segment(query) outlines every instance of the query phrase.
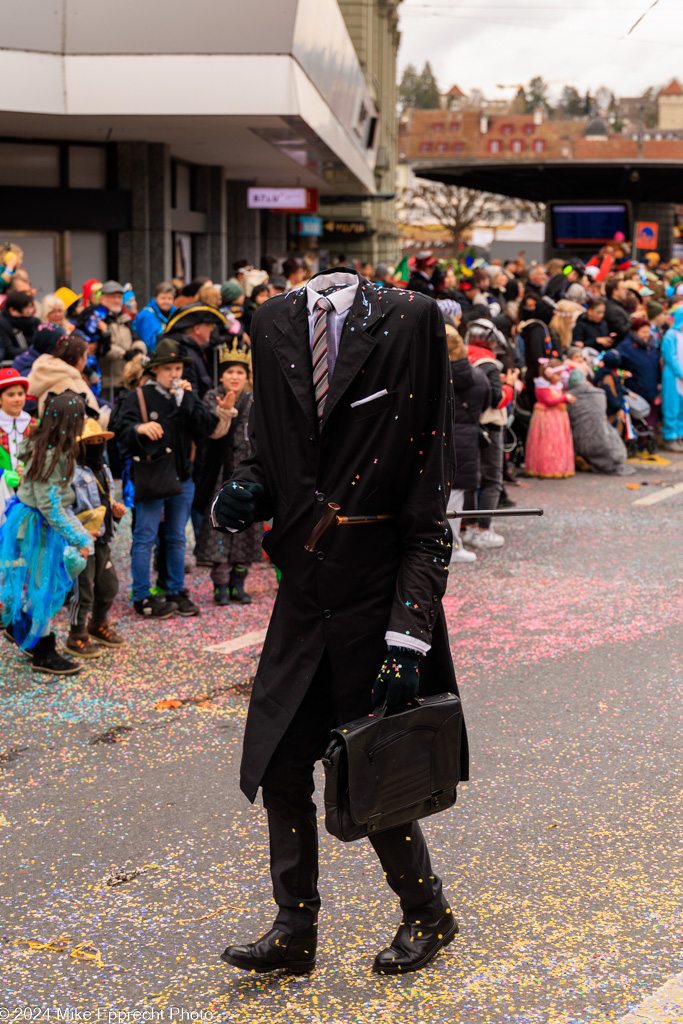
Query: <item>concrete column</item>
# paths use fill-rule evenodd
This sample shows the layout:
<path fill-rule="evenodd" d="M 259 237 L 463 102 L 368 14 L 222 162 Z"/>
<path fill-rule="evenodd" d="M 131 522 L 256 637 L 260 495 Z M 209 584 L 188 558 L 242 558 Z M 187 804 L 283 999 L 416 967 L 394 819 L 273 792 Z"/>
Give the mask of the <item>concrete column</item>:
<path fill-rule="evenodd" d="M 247 258 L 253 266 L 259 267 L 261 257 L 260 224 L 259 211 L 247 209 L 247 193 L 248 183 L 241 181 L 227 181 L 227 268 L 228 276 L 232 276 L 232 265 L 237 259 Z"/>
<path fill-rule="evenodd" d="M 206 233 L 195 237 L 195 252 L 197 268 L 202 268 L 200 272 L 209 275 L 213 281 L 219 284 L 227 278 L 227 200 L 223 168 L 219 166 L 204 166 L 196 168 L 196 197 L 198 210 L 206 214 Z"/>
<path fill-rule="evenodd" d="M 117 145 L 118 186 L 131 192 L 131 229 L 119 233 L 117 274 L 122 283 L 131 281 L 142 305 L 148 300 L 157 281 L 169 277 L 171 272 L 170 194 L 170 163 L 169 146 L 128 141 Z"/>

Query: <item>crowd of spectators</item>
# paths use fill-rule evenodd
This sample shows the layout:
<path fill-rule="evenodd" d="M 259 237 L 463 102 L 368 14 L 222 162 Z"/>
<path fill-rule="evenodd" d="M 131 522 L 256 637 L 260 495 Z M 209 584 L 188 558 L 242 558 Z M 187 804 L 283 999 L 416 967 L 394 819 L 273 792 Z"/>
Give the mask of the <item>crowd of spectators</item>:
<path fill-rule="evenodd" d="M 65 286 L 38 301 L 19 246 L 7 244 L 0 251 L 0 399 L 9 430 L 21 422 L 31 429 L 55 394 L 79 395 L 92 435 L 76 486 L 80 515 L 86 502 L 107 509 L 93 536 L 106 538 L 106 552 L 125 508 L 132 510 L 132 566 L 134 611 L 151 620 L 200 614 L 185 583 L 187 525 L 194 527 L 196 564 L 210 567 L 217 606 L 251 601 L 245 585 L 250 565 L 260 558 L 261 523 L 238 541 L 209 530 L 207 514 L 216 491 L 249 450 L 247 426 L 251 390 L 250 329 L 254 310 L 275 295 L 302 286 L 315 269 L 299 256 L 265 260 L 260 270 L 239 259 L 229 280 L 160 281 L 149 300 L 138 303 L 131 284 L 88 279 L 78 293 Z M 634 471 L 628 457 L 653 457 L 658 445 L 670 453 L 683 453 L 683 267 L 652 254 L 643 264 L 630 259 L 626 243 L 615 240 L 586 262 L 555 260 L 527 265 L 522 255 L 503 262 L 479 257 L 439 262 L 429 251 L 401 261 L 399 266 L 362 264 L 356 269 L 379 288 L 408 288 L 434 297 L 443 315 L 451 359 L 455 448 L 450 509 L 472 513 L 516 504 L 509 495 L 520 474 L 563 479 L 578 470 L 625 475 Z M 102 542 L 91 557 L 68 651 L 81 657 L 98 657 L 106 634 L 124 642 L 101 610 L 89 635 L 83 609 L 97 604 Z M 456 522 L 453 562 L 476 562 L 478 548 L 494 550 L 505 543 L 489 517 L 469 515 Z M 102 481 L 121 480 L 123 502 L 100 499 L 89 482 L 99 473 Z M 0 453 L 17 485 L 24 470 L 18 441 L 10 452 Z M 340 254 L 331 265 L 349 264 Z M 101 585 L 111 595 L 111 577 Z"/>

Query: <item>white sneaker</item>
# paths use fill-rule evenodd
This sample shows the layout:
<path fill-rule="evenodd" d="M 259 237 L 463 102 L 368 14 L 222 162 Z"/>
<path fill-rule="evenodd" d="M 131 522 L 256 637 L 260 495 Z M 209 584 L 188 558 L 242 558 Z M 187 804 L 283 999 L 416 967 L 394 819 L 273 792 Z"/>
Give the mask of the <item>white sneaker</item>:
<path fill-rule="evenodd" d="M 474 562 L 478 559 L 476 553 L 468 550 L 461 544 L 454 543 L 450 560 L 451 564 L 458 562 L 463 563 L 469 563 Z"/>
<path fill-rule="evenodd" d="M 477 535 L 471 542 L 474 546 L 486 549 L 492 549 L 502 547 L 505 542 L 504 537 L 496 533 L 491 527 L 482 531 L 476 531 Z"/>
<path fill-rule="evenodd" d="M 475 538 L 477 538 L 480 532 L 477 527 L 469 526 L 460 534 L 460 544 L 464 543 L 470 545 L 474 543 Z"/>

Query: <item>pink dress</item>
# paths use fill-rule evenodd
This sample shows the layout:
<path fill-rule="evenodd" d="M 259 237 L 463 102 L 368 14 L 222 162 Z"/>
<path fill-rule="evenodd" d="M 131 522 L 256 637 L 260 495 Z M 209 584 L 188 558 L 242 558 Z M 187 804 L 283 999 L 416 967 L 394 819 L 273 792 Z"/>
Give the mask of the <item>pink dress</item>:
<path fill-rule="evenodd" d="M 548 478 L 565 478 L 575 475 L 575 458 L 570 424 L 564 393 L 559 385 L 550 385 L 546 379 L 535 379 L 536 402 L 531 418 L 526 444 L 525 471 L 527 475 Z"/>

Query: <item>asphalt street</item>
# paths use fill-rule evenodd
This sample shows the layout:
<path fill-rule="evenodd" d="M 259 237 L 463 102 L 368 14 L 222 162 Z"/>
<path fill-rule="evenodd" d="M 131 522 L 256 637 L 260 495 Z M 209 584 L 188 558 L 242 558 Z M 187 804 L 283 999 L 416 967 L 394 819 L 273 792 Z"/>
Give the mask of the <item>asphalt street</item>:
<path fill-rule="evenodd" d="M 631 1024 L 683 1022 L 683 859 L 681 851 L 681 670 L 683 659 L 683 488 L 683 459 L 642 469 L 628 479 L 581 475 L 567 481 L 524 481 L 510 492 L 518 504 L 544 506 L 543 519 L 509 520 L 499 526 L 507 545 L 451 572 L 445 606 L 472 747 L 472 781 L 462 786 L 457 807 L 424 823 L 432 854 L 460 924 L 460 935 L 427 970 L 396 980 L 371 974 L 372 957 L 393 935 L 399 916 L 368 843 L 342 844 L 321 831 L 321 939 L 316 973 L 303 978 L 246 975 L 217 959 L 227 942 L 259 936 L 272 922 L 264 811 L 243 799 L 236 782 L 250 684 L 275 592 L 275 573 L 266 562 L 248 580 L 256 601 L 248 608 L 213 609 L 207 569 L 195 569 L 188 581 L 202 608 L 201 618 L 152 624 L 133 619 L 130 608 L 126 529 L 116 541 L 122 584 L 115 615 L 129 642 L 124 652 L 110 652 L 68 680 L 35 676 L 7 642 L 0 649 L 0 1004 L 0 1019 L 27 1019 L 20 1007 L 36 1007 L 30 1019 L 126 1021 L 136 1019 L 229 1021 L 238 1024 L 365 1024 L 452 1021 L 468 1024 Z"/>

